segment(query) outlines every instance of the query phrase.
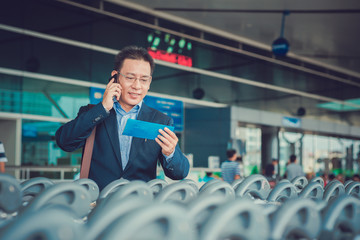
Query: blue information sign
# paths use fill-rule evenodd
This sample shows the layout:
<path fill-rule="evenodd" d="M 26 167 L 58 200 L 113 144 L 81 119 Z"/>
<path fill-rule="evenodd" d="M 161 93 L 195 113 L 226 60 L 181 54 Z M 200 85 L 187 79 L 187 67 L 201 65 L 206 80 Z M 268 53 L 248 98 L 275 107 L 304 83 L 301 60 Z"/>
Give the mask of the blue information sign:
<path fill-rule="evenodd" d="M 282 125 L 286 127 L 290 127 L 299 128 L 301 127 L 301 119 L 292 117 L 283 117 L 282 120 Z"/>
<path fill-rule="evenodd" d="M 89 96 L 90 100 L 90 104 L 97 104 L 102 101 L 103 95 L 105 91 L 105 89 L 101 88 L 94 87 L 90 87 L 90 91 Z"/>
<path fill-rule="evenodd" d="M 182 131 L 183 129 L 183 103 L 182 101 L 170 99 L 151 96 L 150 97 L 149 95 L 144 98 L 144 102 L 149 106 L 156 109 L 169 116 L 174 120 L 174 123 L 175 131 Z"/>

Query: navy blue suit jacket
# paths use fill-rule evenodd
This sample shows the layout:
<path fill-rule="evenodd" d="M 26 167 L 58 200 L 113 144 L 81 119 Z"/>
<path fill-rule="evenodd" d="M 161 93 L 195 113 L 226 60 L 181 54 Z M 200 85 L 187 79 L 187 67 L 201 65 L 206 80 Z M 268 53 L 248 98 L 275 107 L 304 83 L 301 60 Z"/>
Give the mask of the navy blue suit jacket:
<path fill-rule="evenodd" d="M 117 179 L 124 178 L 130 180 L 140 180 L 147 181 L 156 178 L 156 171 L 158 159 L 162 166 L 166 176 L 174 180 L 179 180 L 185 178 L 189 171 L 189 164 L 188 160 L 181 151 L 177 144 L 173 158 L 166 161 L 161 151 L 161 147 L 153 140 L 139 138 L 133 137 L 129 156 L 129 160 L 124 170 L 122 168 L 120 149 L 120 145 L 118 135 L 118 128 L 115 110 L 111 109 L 110 114 L 106 113 L 104 106 L 100 103 L 93 107 L 85 106 L 80 108 L 78 115 L 75 119 L 65 124 L 58 129 L 56 133 L 56 140 L 59 147 L 65 151 L 70 152 L 85 146 L 86 139 L 91 133 L 95 126 L 97 126 L 90 170 L 89 174 L 89 178 L 95 181 L 101 190 L 111 182 Z M 172 125 L 173 121 L 170 117 L 150 107 L 143 103 L 137 118 L 139 120 L 168 125 Z"/>

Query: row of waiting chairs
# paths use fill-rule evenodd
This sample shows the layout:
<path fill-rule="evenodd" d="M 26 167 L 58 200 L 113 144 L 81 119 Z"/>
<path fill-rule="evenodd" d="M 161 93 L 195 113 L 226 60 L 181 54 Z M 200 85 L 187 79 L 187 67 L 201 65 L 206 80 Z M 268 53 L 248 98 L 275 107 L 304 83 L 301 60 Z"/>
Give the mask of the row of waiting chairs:
<path fill-rule="evenodd" d="M 148 182 L 120 179 L 113 182 L 100 191 L 96 183 L 89 179 L 80 179 L 72 182 L 54 183 L 49 179 L 40 177 L 31 179 L 20 183 L 10 175 L 0 174 L 0 239 L 48 240 L 81 239 L 97 240 L 128 239 L 191 239 L 195 240 L 238 239 L 264 239 L 268 240 L 289 239 L 354 239 L 360 236 L 360 183 L 351 181 L 344 183 L 334 180 L 325 186 L 321 178 L 315 178 L 308 182 L 306 178 L 300 177 L 290 182 L 286 180 L 279 182 L 272 190 L 265 177 L 256 174 L 229 184 L 216 178 L 199 187 L 197 183 L 188 179 L 170 184 L 159 178 Z"/>

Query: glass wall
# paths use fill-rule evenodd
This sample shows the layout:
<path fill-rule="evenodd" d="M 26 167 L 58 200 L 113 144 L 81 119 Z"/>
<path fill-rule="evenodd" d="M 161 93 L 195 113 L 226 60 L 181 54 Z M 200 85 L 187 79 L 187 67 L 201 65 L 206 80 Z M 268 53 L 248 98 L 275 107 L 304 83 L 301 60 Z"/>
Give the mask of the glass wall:
<path fill-rule="evenodd" d="M 61 150 L 57 145 L 55 139 L 55 133 L 62 123 L 30 120 L 22 120 L 22 159 L 21 166 L 36 166 L 40 167 L 47 166 L 76 166 L 80 165 L 82 153 L 80 149 L 70 153 Z M 40 176 L 58 179 L 60 178 L 60 172 L 36 171 L 30 171 L 30 177 L 36 177 Z M 65 173 L 65 178 L 73 179 L 75 172 Z"/>
<path fill-rule="evenodd" d="M 40 80 L 26 77 L 15 77 L 3 74 L 0 74 L 0 111 L 4 112 L 19 113 L 37 115 L 61 118 L 72 118 L 76 117 L 79 107 L 89 103 L 89 88 L 58 82 L 53 82 L 44 80 Z"/>
<path fill-rule="evenodd" d="M 320 176 L 323 174 L 333 174 L 339 177 L 340 180 L 344 180 L 348 177 L 350 177 L 354 174 L 359 174 L 360 149 L 360 141 L 358 140 L 319 135 L 311 134 L 306 134 L 290 132 L 279 132 L 280 146 L 280 173 L 282 177 L 285 172 L 287 163 L 291 154 L 295 154 L 302 166 L 304 171 L 308 174 L 309 177 L 316 176 Z"/>
<path fill-rule="evenodd" d="M 248 176 L 252 174 L 260 173 L 261 165 L 261 129 L 256 127 L 237 127 L 235 131 L 236 131 L 235 135 L 236 139 L 232 147 L 237 150 L 237 151 L 242 158 L 243 164 L 243 175 Z"/>

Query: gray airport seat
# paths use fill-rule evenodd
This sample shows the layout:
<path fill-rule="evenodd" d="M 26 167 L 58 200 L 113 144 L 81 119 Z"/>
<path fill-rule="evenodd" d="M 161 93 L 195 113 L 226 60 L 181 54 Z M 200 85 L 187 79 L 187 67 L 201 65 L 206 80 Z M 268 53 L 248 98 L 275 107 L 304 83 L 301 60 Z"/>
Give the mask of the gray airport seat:
<path fill-rule="evenodd" d="M 360 199 L 360 182 L 356 182 L 354 181 L 350 183 L 345 187 L 345 192 L 347 195 L 351 195 L 356 197 Z"/>
<path fill-rule="evenodd" d="M 268 196 L 267 201 L 272 202 L 283 202 L 289 199 L 296 198 L 298 197 L 298 195 L 296 187 L 289 181 L 282 181 L 284 182 L 279 182 L 271 191 Z"/>
<path fill-rule="evenodd" d="M 287 183 L 291 183 L 291 181 L 287 179 L 282 179 L 278 182 L 281 183 L 286 182 Z"/>
<path fill-rule="evenodd" d="M 308 183 L 308 181 L 306 177 L 304 176 L 297 176 L 299 177 L 295 177 L 292 181 L 291 179 L 291 182 L 296 188 L 298 192 L 298 193 L 302 191 Z"/>
<path fill-rule="evenodd" d="M 77 216 L 73 214 L 73 210 L 65 206 L 55 205 L 45 208 L 41 208 L 36 211 L 30 212 L 26 212 L 23 214 L 18 216 L 16 220 L 12 222 L 0 231 L 0 239 L 5 240 L 76 240 L 83 239 L 84 233 L 82 224 L 74 221 Z"/>
<path fill-rule="evenodd" d="M 348 185 L 353 182 L 355 181 L 352 180 L 347 180 L 344 184 L 345 189 L 347 186 Z"/>
<path fill-rule="evenodd" d="M 211 216 L 201 229 L 199 235 L 200 240 L 234 239 L 251 240 L 258 240 L 267 239 L 270 233 L 269 223 L 268 218 L 264 216 L 261 208 L 250 200 L 238 198 L 228 202 L 225 204 L 216 208 Z"/>
<path fill-rule="evenodd" d="M 23 196 L 22 201 L 22 205 L 24 206 L 28 205 L 31 200 L 43 191 L 49 187 L 54 185 L 54 182 L 47 178 L 43 177 L 36 177 L 24 181 L 19 185 L 21 185 L 21 189 Z"/>
<path fill-rule="evenodd" d="M 240 184 L 245 178 L 243 176 L 242 178 L 234 180 L 231 184 L 231 185 L 234 190 L 235 192 L 237 188 Z"/>
<path fill-rule="evenodd" d="M 187 205 L 187 213 L 191 220 L 192 218 L 194 223 L 196 231 L 198 232 L 212 215 L 215 209 L 229 201 L 230 200 L 223 195 L 199 195 L 199 197 L 198 197 L 192 201 Z"/>
<path fill-rule="evenodd" d="M 296 198 L 285 202 L 273 215 L 271 221 L 271 233 L 270 238 L 271 240 L 290 239 L 316 239 L 320 232 L 321 226 L 321 216 L 317 209 L 316 203 L 309 199 Z"/>
<path fill-rule="evenodd" d="M 323 220 L 322 229 L 319 240 L 326 240 L 355 239 L 356 235 L 358 238 L 360 234 L 360 200 L 352 196 L 347 195 L 343 194 L 332 199 L 332 200 L 325 209 L 322 218 Z"/>
<path fill-rule="evenodd" d="M 121 178 L 113 181 L 106 186 L 106 187 L 102 189 L 99 195 L 99 197 L 98 199 L 100 200 L 107 197 L 110 194 L 115 191 L 122 186 L 129 183 L 130 181 L 126 179 Z"/>
<path fill-rule="evenodd" d="M 99 188 L 95 181 L 91 180 L 92 179 L 82 178 L 84 179 L 80 179 L 73 181 L 78 184 L 79 184 L 84 187 L 88 192 L 90 194 L 90 198 L 91 202 L 95 202 L 98 199 L 99 195 Z"/>
<path fill-rule="evenodd" d="M 136 196 L 151 202 L 154 198 L 152 189 L 151 189 L 146 182 L 139 180 L 133 180 L 126 184 L 119 188 L 110 195 L 101 201 L 99 204 L 109 204 L 109 202 L 114 201 L 121 202 L 121 200 L 130 196 Z"/>
<path fill-rule="evenodd" d="M 227 182 L 223 181 L 217 181 L 219 182 L 215 182 L 212 184 L 203 189 L 199 194 L 200 195 L 208 195 L 206 196 L 213 195 L 220 195 L 228 199 L 234 199 L 235 197 L 235 192 L 231 185 Z"/>
<path fill-rule="evenodd" d="M 21 187 L 19 183 L 13 176 L 6 174 L 0 174 L 0 211 L 7 213 L 7 214 L 16 212 L 21 206 L 22 200 L 22 196 Z"/>
<path fill-rule="evenodd" d="M 177 204 L 166 202 L 156 202 L 152 204 L 146 205 L 128 213 L 114 222 L 111 228 L 108 228 L 100 240 L 115 240 L 119 239 L 126 240 L 184 240 L 195 240 L 196 236 L 193 230 L 194 225 L 191 219 L 188 217 L 185 209 Z"/>
<path fill-rule="evenodd" d="M 118 219 L 129 213 L 146 205 L 152 204 L 152 202 L 147 200 L 147 199 L 132 195 L 120 201 L 117 199 L 115 195 L 112 195 L 107 198 L 101 204 L 97 205 L 89 215 L 87 220 L 86 227 L 86 234 L 83 239 L 94 239 L 98 240 L 102 239 L 104 234 L 106 233 L 108 229 L 113 227 L 113 225 L 116 221 Z"/>
<path fill-rule="evenodd" d="M 323 199 L 324 190 L 322 186 L 321 187 L 321 183 L 314 181 L 315 182 L 311 182 L 306 185 L 299 194 L 299 197 L 302 198 L 309 198 L 314 200 L 319 201 Z"/>
<path fill-rule="evenodd" d="M 214 178 L 216 179 L 211 179 L 211 180 L 205 183 L 200 187 L 199 192 L 200 192 L 204 191 L 207 187 L 217 182 L 223 181 L 219 179 Z"/>
<path fill-rule="evenodd" d="M 151 180 L 147 182 L 148 186 L 152 189 L 154 197 L 166 186 L 169 184 L 164 180 L 162 179 L 154 179 L 152 180 Z"/>
<path fill-rule="evenodd" d="M 180 180 L 183 182 L 188 184 L 193 187 L 196 192 L 199 192 L 199 188 L 197 184 L 194 180 L 190 179 L 183 179 L 185 180 Z"/>
<path fill-rule="evenodd" d="M 327 184 L 324 190 L 324 194 L 323 199 L 324 201 L 328 201 L 335 197 L 339 196 L 340 195 L 345 194 L 345 188 L 343 184 L 339 181 L 337 180 L 333 180 Z"/>
<path fill-rule="evenodd" d="M 22 196 L 21 187 L 19 183 L 13 176 L 6 174 L 0 173 L 0 233 L 2 228 L 14 220 L 15 216 L 21 207 L 22 200 Z"/>
<path fill-rule="evenodd" d="M 237 187 L 235 193 L 236 197 L 239 197 L 253 199 L 259 199 L 263 200 L 267 199 L 268 196 L 271 190 L 271 189 L 270 185 L 268 181 L 263 175 L 258 174 L 254 174 L 245 178 Z"/>
<path fill-rule="evenodd" d="M 63 205 L 71 208 L 77 218 L 83 218 L 89 213 L 90 207 L 91 202 L 90 195 L 86 189 L 82 186 L 73 182 L 63 182 L 54 185 L 46 189 L 35 197 L 30 203 L 30 204 L 23 209 L 24 212 L 35 212 L 40 209 L 55 205 Z"/>
<path fill-rule="evenodd" d="M 198 194 L 192 186 L 185 182 L 179 181 L 180 182 L 173 183 L 168 185 L 163 188 L 155 198 L 156 203 L 157 202 L 176 202 L 185 204 L 197 197 L 197 193 Z"/>
<path fill-rule="evenodd" d="M 313 178 L 308 182 L 310 183 L 315 182 L 319 182 L 324 189 L 324 184 L 325 186 L 324 181 L 321 177 L 315 177 Z"/>

